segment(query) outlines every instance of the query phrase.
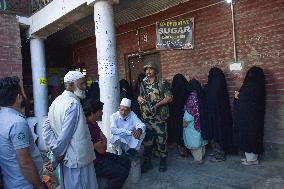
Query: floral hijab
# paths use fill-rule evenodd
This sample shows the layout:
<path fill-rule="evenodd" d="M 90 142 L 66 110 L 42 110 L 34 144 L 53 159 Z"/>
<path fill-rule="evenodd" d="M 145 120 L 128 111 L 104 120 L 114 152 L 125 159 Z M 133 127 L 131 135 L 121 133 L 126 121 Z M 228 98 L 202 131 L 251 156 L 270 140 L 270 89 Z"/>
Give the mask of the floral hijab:
<path fill-rule="evenodd" d="M 197 93 L 198 92 L 194 91 L 190 93 L 187 99 L 185 108 L 187 112 L 193 116 L 194 118 L 194 128 L 199 132 L 201 132 L 200 123 L 199 106 L 198 100 Z"/>

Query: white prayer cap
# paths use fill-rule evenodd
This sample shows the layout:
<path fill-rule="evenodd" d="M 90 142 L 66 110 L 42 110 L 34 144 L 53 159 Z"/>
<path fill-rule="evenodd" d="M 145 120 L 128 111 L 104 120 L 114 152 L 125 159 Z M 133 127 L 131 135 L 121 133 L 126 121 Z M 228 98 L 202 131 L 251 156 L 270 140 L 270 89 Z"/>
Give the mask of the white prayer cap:
<path fill-rule="evenodd" d="M 81 72 L 77 71 L 69 71 L 64 77 L 64 83 L 69 82 L 73 82 L 77 80 L 85 77 Z"/>
<path fill-rule="evenodd" d="M 123 106 L 130 108 L 131 106 L 131 100 L 126 98 L 123 98 L 121 101 L 120 105 Z"/>

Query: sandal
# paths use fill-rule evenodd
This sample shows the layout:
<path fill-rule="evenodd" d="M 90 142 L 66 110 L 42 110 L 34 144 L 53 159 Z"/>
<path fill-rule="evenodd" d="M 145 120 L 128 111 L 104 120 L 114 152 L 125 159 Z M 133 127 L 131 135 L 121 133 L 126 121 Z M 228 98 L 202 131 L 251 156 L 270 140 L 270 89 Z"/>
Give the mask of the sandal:
<path fill-rule="evenodd" d="M 243 165 L 249 166 L 252 165 L 258 165 L 259 163 L 259 161 L 257 160 L 255 161 L 247 161 L 240 163 Z"/>
<path fill-rule="evenodd" d="M 185 148 L 185 147 L 178 145 L 177 146 L 179 155 L 182 157 L 188 157 L 189 155 Z"/>
<path fill-rule="evenodd" d="M 214 158 L 210 159 L 210 162 L 215 163 L 221 162 L 225 161 L 225 159 L 221 159 Z"/>
<path fill-rule="evenodd" d="M 191 165 L 192 164 L 200 165 L 204 163 L 203 162 L 202 160 L 198 161 L 199 160 L 195 160 L 191 161 Z"/>

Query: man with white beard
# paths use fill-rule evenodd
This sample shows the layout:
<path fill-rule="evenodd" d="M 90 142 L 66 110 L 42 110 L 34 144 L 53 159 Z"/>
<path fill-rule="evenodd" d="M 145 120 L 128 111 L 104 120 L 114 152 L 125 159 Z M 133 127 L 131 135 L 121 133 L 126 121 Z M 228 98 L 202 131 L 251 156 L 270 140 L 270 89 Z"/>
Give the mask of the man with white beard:
<path fill-rule="evenodd" d="M 86 80 L 83 74 L 78 71 L 70 71 L 64 76 L 65 91 L 53 101 L 49 109 L 48 117 L 50 128 L 54 134 L 50 142 L 50 148 L 53 153 L 56 160 L 61 165 L 61 173 L 60 177 L 61 188 L 70 189 L 97 189 L 97 183 L 93 160 L 95 160 L 95 154 L 94 152 L 90 134 L 88 127 L 86 123 L 86 119 L 79 99 L 85 99 Z"/>

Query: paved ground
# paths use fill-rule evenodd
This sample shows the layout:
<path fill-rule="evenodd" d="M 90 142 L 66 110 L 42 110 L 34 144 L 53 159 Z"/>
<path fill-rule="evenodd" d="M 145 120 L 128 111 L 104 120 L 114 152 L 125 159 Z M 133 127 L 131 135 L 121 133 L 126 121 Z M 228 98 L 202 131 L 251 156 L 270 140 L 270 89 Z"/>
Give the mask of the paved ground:
<path fill-rule="evenodd" d="M 227 160 L 225 162 L 217 163 L 212 163 L 209 161 L 210 157 L 206 156 L 204 165 L 194 165 L 190 163 L 192 161 L 192 157 L 185 159 L 177 158 L 176 148 L 172 147 L 169 150 L 168 167 L 168 171 L 164 173 L 158 172 L 159 159 L 154 157 L 153 162 L 154 168 L 145 174 L 142 174 L 141 179 L 136 185 L 127 186 L 122 189 L 284 189 L 284 160 L 274 160 L 262 158 L 259 165 L 251 166 L 244 166 L 240 164 L 240 160 L 241 156 L 227 156 Z"/>
<path fill-rule="evenodd" d="M 192 161 L 192 157 L 185 159 L 178 159 L 174 148 L 170 148 L 170 155 L 168 159 L 168 171 L 164 173 L 159 173 L 158 170 L 159 159 L 153 159 L 154 169 L 142 175 L 139 183 L 131 188 L 136 189 L 251 189 L 249 188 L 258 189 L 270 188 L 277 189 L 284 189 L 284 161 L 262 160 L 260 164 L 255 166 L 244 166 L 240 164 L 240 156 L 228 156 L 226 162 L 218 163 L 211 163 L 208 156 L 203 165 L 192 165 L 190 162 Z"/>

